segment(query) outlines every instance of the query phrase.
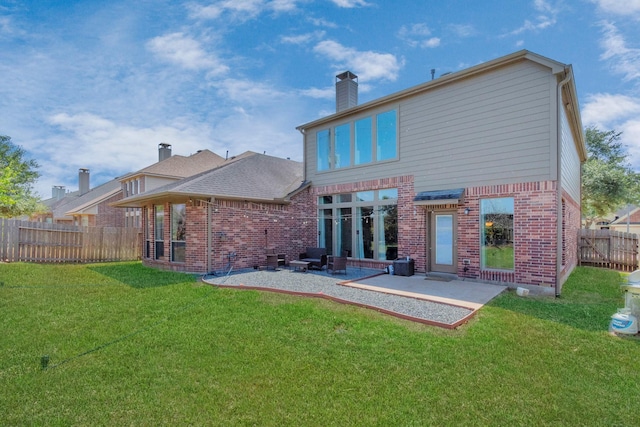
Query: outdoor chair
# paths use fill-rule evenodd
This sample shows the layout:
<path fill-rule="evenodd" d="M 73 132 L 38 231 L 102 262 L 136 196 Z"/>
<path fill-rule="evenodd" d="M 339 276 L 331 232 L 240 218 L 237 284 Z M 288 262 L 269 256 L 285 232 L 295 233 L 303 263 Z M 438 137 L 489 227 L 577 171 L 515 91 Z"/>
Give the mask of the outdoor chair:
<path fill-rule="evenodd" d="M 332 274 L 334 274 L 338 271 L 344 271 L 345 275 L 347 272 L 347 257 L 343 256 L 329 256 L 327 264 L 327 271 L 331 271 Z"/>
<path fill-rule="evenodd" d="M 267 249 L 267 268 L 273 268 L 274 270 L 286 265 L 286 254 L 279 254 L 273 249 Z"/>

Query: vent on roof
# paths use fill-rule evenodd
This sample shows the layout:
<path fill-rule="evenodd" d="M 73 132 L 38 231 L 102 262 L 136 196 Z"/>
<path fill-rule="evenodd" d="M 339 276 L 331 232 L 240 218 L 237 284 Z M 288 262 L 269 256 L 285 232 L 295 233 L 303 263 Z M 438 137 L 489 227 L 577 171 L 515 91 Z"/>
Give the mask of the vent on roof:
<path fill-rule="evenodd" d="M 336 113 L 355 106 L 358 104 L 358 87 L 357 76 L 350 71 L 346 71 L 336 76 Z"/>

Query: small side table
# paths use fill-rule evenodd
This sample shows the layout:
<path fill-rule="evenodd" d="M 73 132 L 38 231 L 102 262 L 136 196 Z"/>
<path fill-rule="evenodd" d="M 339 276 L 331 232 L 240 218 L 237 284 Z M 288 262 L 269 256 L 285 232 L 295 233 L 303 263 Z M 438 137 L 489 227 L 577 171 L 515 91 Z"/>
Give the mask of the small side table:
<path fill-rule="evenodd" d="M 289 262 L 290 267 L 291 267 L 296 271 L 302 271 L 306 273 L 308 269 L 310 263 L 305 261 L 293 260 Z"/>

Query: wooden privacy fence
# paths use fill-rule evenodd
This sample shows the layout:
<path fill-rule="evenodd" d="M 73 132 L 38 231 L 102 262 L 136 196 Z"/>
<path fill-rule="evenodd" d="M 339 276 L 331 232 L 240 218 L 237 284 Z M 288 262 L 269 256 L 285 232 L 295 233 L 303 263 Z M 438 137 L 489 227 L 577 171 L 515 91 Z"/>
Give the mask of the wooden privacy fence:
<path fill-rule="evenodd" d="M 73 262 L 78 263 L 137 260 L 140 256 L 140 230 L 136 228 L 108 227 L 87 227 L 59 224 L 0 219 L 0 261 L 15 262 L 40 262 L 44 263 Z"/>
<path fill-rule="evenodd" d="M 579 239 L 578 256 L 579 264 L 583 265 L 614 269 L 624 271 L 635 271 L 638 267 L 638 238 L 636 234 L 607 230 L 595 230 L 581 229 Z"/>

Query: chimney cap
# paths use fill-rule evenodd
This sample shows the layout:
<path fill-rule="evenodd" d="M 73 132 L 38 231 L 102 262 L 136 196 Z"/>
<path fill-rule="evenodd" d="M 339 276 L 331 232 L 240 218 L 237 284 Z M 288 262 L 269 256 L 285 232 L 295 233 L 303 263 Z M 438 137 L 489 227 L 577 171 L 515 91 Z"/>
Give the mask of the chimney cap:
<path fill-rule="evenodd" d="M 336 79 L 341 80 L 349 79 L 351 80 L 355 80 L 359 77 L 350 71 L 346 71 L 342 73 L 337 75 L 336 74 Z"/>
<path fill-rule="evenodd" d="M 171 144 L 165 143 L 160 143 L 159 146 L 159 148 L 167 148 L 171 147 Z"/>

